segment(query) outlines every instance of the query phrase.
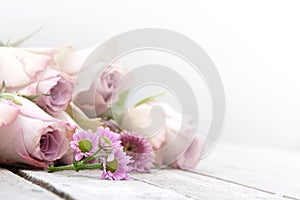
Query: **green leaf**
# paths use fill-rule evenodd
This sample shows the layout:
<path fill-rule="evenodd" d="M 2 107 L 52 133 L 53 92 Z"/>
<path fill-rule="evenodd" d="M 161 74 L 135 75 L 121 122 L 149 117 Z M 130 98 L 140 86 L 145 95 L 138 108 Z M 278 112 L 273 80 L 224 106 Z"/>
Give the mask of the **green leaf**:
<path fill-rule="evenodd" d="M 3 42 L 1 40 L 0 42 L 0 46 L 5 46 Z"/>
<path fill-rule="evenodd" d="M 39 32 L 40 32 L 43 26 L 42 25 L 39 29 L 25 37 L 20 39 L 21 40 L 18 40 L 14 42 L 10 43 L 10 41 L 7 42 L 6 46 L 15 47 L 17 47 L 21 45 L 26 41 L 35 35 Z"/>
<path fill-rule="evenodd" d="M 120 92 L 119 96 L 119 100 L 111 105 L 108 110 L 100 115 L 100 118 L 107 119 L 113 119 L 118 123 L 120 123 L 123 112 L 125 108 L 124 107 L 129 91 L 130 90 L 125 90 L 121 92 Z"/>
<path fill-rule="evenodd" d="M 160 93 L 156 95 L 151 96 L 144 99 L 143 99 L 135 104 L 134 107 L 136 107 L 143 104 L 148 102 L 151 101 L 152 101 L 157 98 L 167 94 L 169 92 L 167 91 Z"/>
<path fill-rule="evenodd" d="M 4 80 L 2 83 L 2 85 L 0 90 L 0 94 L 3 94 L 1 93 L 5 92 L 6 84 Z"/>
<path fill-rule="evenodd" d="M 108 110 L 103 113 L 99 116 L 101 119 L 109 119 L 107 120 L 112 119 L 113 119 L 112 110 L 112 108 L 108 108 Z"/>
<path fill-rule="evenodd" d="M 112 115 L 114 120 L 119 124 L 120 124 L 122 119 L 125 108 L 123 107 L 116 107 L 112 109 L 114 110 L 113 111 Z"/>
<path fill-rule="evenodd" d="M 119 98 L 118 102 L 117 102 L 113 104 L 112 105 L 111 107 L 115 106 L 119 107 L 123 107 L 125 104 L 129 91 L 130 90 L 126 90 L 121 92 L 120 91 Z"/>

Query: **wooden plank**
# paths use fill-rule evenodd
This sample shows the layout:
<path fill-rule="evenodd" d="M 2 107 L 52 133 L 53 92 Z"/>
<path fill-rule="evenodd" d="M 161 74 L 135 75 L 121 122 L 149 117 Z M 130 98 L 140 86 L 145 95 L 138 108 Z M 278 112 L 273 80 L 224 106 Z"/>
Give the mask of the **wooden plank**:
<path fill-rule="evenodd" d="M 51 200 L 61 199 L 61 198 L 50 192 L 44 189 L 33 184 L 14 174 L 6 169 L 0 168 L 0 199 L 3 200 L 8 200 L 12 199 L 17 200 L 25 199 L 40 200 L 40 199 Z"/>
<path fill-rule="evenodd" d="M 293 199 L 300 199 L 300 151 L 295 151 L 283 149 L 274 149 L 265 147 L 245 145 L 240 145 L 223 142 L 220 142 L 212 153 L 200 163 L 195 172 L 217 178 L 233 182 L 262 190 L 268 191 L 277 195 Z"/>
<path fill-rule="evenodd" d="M 249 199 L 266 199 L 270 200 L 275 199 L 281 199 L 283 198 L 274 195 L 256 190 L 235 184 L 226 182 L 212 178 L 192 173 L 179 170 L 173 170 L 169 169 L 167 170 L 159 170 L 155 172 L 147 174 L 134 174 L 133 177 L 134 179 L 142 181 L 167 189 L 171 189 L 194 199 L 208 199 L 221 200 L 228 199 L 232 200 Z"/>
<path fill-rule="evenodd" d="M 108 199 L 112 200 L 129 199 L 143 199 L 147 200 L 160 199 L 175 199 L 182 200 L 191 199 L 184 195 L 180 194 L 175 191 L 162 188 L 153 185 L 138 181 L 134 180 L 126 181 L 116 181 L 100 180 L 100 171 L 97 170 L 81 171 L 77 173 L 73 171 L 66 171 L 53 173 L 49 173 L 41 171 L 32 171 L 26 170 L 22 172 L 24 172 L 29 176 L 37 180 L 41 180 L 47 182 L 56 188 L 68 194 L 71 198 L 76 199 Z"/>
<path fill-rule="evenodd" d="M 158 170 L 151 173 L 131 173 L 132 181 L 103 181 L 99 179 L 100 172 L 96 170 L 86 171 L 81 171 L 78 173 L 72 171 L 68 171 L 49 174 L 45 172 L 33 171 L 23 171 L 34 178 L 46 181 L 55 187 L 60 189 L 69 194 L 74 198 L 79 199 L 86 198 L 84 199 L 94 198 L 98 196 L 104 199 L 167 199 L 232 199 L 230 200 L 239 199 L 281 199 L 280 197 L 252 189 L 200 175 L 184 171 L 168 169 L 170 170 Z"/>

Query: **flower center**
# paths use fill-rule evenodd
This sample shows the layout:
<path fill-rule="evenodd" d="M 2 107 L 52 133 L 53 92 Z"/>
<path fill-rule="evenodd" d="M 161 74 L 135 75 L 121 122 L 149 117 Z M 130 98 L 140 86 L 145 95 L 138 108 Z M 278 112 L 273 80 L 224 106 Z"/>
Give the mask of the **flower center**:
<path fill-rule="evenodd" d="M 135 152 L 135 151 L 137 148 L 138 147 L 134 144 L 127 143 L 124 147 L 124 150 L 130 152 Z"/>
<path fill-rule="evenodd" d="M 112 145 L 110 140 L 108 138 L 104 137 L 103 138 L 103 139 L 106 144 Z"/>
<path fill-rule="evenodd" d="M 108 162 L 106 164 L 106 170 L 112 172 L 113 173 L 117 170 L 118 166 L 118 162 L 117 159 L 112 160 L 114 161 Z"/>
<path fill-rule="evenodd" d="M 92 144 L 90 140 L 84 139 L 85 140 L 81 140 L 78 142 L 78 146 L 82 153 L 89 152 L 92 150 Z"/>

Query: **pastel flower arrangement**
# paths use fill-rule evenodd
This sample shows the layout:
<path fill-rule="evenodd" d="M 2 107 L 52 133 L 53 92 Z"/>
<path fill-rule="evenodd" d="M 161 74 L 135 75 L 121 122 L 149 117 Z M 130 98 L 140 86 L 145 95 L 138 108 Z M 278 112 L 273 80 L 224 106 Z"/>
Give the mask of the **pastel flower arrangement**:
<path fill-rule="evenodd" d="M 187 169 L 194 168 L 200 160 L 202 144 L 199 136 L 195 137 L 192 141 L 188 140 L 190 132 L 188 128 L 180 129 L 181 116 L 169 106 L 151 98 L 132 108 L 128 108 L 128 112 L 121 113 L 120 118 L 116 119 L 109 115 L 111 104 L 120 101 L 122 91 L 118 86 L 120 80 L 127 72 L 126 68 L 116 65 L 111 65 L 105 68 L 96 80 L 86 89 L 75 91 L 76 81 L 86 55 L 83 51 L 76 51 L 74 47 L 70 45 L 59 48 L 22 48 L 9 45 L 0 47 L 0 80 L 2 84 L 0 91 L 0 163 L 6 165 L 45 169 L 51 172 L 66 170 L 72 170 L 76 171 L 90 169 L 98 169 L 102 170 L 101 179 L 118 180 L 128 180 L 130 171 L 150 172 L 152 167 L 171 164 L 167 161 L 180 146 L 190 145 L 184 153 L 170 165 L 176 168 Z M 135 120 L 136 124 L 147 124 L 156 105 L 166 108 L 165 123 L 158 134 L 152 135 L 149 130 L 132 126 L 131 120 Z M 175 137 L 181 137 L 181 143 L 172 144 Z M 168 151 L 161 151 L 165 146 L 169 147 Z M 121 95 L 114 96 L 114 92 Z"/>

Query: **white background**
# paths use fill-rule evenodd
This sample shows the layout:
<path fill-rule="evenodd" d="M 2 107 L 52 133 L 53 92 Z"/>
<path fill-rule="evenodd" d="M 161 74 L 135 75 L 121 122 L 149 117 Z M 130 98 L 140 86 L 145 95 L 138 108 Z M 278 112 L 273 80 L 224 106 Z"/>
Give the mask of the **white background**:
<path fill-rule="evenodd" d="M 43 24 L 42 31 L 23 45 L 25 46 L 60 46 L 67 43 L 73 43 L 78 49 L 97 44 L 110 37 L 125 31 L 141 28 L 149 27 L 169 29 L 184 34 L 202 46 L 215 63 L 223 80 L 227 99 L 227 117 L 222 139 L 242 143 L 249 143 L 295 149 L 300 149 L 300 16 L 300 5 L 298 0 L 265 1 L 261 0 L 243 1 L 239 0 L 215 1 L 164 1 L 160 0 L 142 1 L 101 1 L 97 0 L 89 1 L 76 1 L 72 0 L 62 1 L 55 0 L 43 1 L 34 1 L 0 0 L 0 39 L 5 42 L 10 36 L 12 40 L 22 37 L 36 30 Z"/>

